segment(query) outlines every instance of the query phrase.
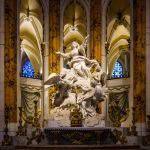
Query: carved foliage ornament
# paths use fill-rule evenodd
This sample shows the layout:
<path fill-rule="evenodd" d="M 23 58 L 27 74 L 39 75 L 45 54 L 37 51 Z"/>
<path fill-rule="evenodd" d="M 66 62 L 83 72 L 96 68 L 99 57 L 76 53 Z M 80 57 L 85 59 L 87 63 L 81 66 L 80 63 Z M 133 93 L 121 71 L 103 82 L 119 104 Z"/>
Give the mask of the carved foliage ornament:
<path fill-rule="evenodd" d="M 108 113 L 109 111 L 109 117 L 111 121 L 112 121 L 114 126 L 119 127 L 121 126 L 121 122 L 125 121 L 128 117 L 129 115 L 129 106 L 128 95 L 128 91 L 122 91 L 124 92 L 114 93 L 110 93 L 109 96 L 109 108 Z"/>

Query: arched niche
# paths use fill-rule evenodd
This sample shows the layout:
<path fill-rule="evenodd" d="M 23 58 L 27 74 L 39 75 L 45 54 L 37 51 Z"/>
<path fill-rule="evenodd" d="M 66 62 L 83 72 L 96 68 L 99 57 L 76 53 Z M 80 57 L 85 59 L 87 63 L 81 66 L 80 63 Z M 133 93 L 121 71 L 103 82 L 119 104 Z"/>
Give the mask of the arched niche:
<path fill-rule="evenodd" d="M 120 0 L 114 1 L 115 0 L 110 0 L 107 7 L 106 12 L 106 41 L 108 45 L 108 47 L 107 47 L 109 52 L 107 60 L 108 64 L 108 74 L 111 75 L 112 73 L 113 67 L 118 58 L 122 58 L 122 63 L 124 66 L 122 67 L 126 68 L 126 73 L 128 70 L 128 75 L 129 73 L 129 64 L 126 62 L 128 58 L 123 59 L 123 52 L 125 48 L 125 51 L 130 52 L 130 46 L 129 48 L 130 40 L 130 12 L 131 14 L 130 2 L 126 0 L 118 1 Z M 116 3 L 117 3 L 119 7 L 116 7 Z"/>
<path fill-rule="evenodd" d="M 61 13 L 62 11 L 60 18 L 60 38 L 61 36 L 60 51 L 64 52 L 67 51 L 68 51 L 71 49 L 71 45 L 72 41 L 76 41 L 80 44 L 82 43 L 84 39 L 90 32 L 90 4 L 88 0 L 83 1 L 75 0 L 64 0 L 66 1 L 61 1 Z M 63 61 L 64 60 L 60 59 L 60 67 L 62 70 L 63 66 Z M 89 45 L 88 43 L 87 50 L 87 57 L 89 54 Z M 78 31 L 69 32 L 71 31 L 71 28 L 76 30 L 77 29 Z"/>
<path fill-rule="evenodd" d="M 86 12 L 83 6 L 79 1 L 75 0 L 74 0 L 70 2 L 65 9 L 63 19 L 63 32 L 64 36 L 63 37 L 63 42 L 65 48 L 66 46 L 66 49 L 70 49 L 70 43 L 74 42 L 72 41 L 76 41 L 80 44 L 82 43 L 87 34 L 87 19 Z"/>
<path fill-rule="evenodd" d="M 43 72 L 43 59 L 41 45 L 43 43 L 44 37 L 44 17 L 45 15 L 43 7 L 44 5 L 43 1 L 37 0 L 20 0 L 20 4 L 19 21 L 20 21 L 19 26 L 19 35 L 18 35 L 20 39 L 20 49 L 19 53 L 20 59 L 19 63 L 20 68 L 18 68 L 20 72 L 21 77 L 20 80 L 20 98 L 18 101 L 18 105 L 24 107 L 25 109 L 25 103 L 26 103 L 28 107 L 30 104 L 32 110 L 34 110 L 34 100 L 38 100 L 38 106 L 41 110 L 42 105 L 42 101 L 41 100 L 43 97 L 43 93 L 41 93 L 42 80 Z M 27 60 L 29 63 L 27 66 L 27 71 L 34 71 L 34 74 L 23 75 L 23 68 L 25 71 L 24 65 Z M 36 92 L 40 93 L 37 97 L 36 96 Z M 37 99 L 32 99 L 34 96 L 36 97 L 36 98 Z M 29 114 L 29 115 L 33 115 L 33 112 Z M 46 7 L 45 10 L 47 10 Z"/>
<path fill-rule="evenodd" d="M 42 73 L 42 61 L 43 63 L 41 49 L 41 44 L 43 41 L 43 11 L 41 6 L 41 2 L 38 0 L 33 1 L 31 0 L 27 1 L 25 0 L 21 0 L 20 9 L 20 30 L 21 48 L 21 56 L 23 53 L 27 53 L 26 54 L 32 63 L 34 69 L 36 74 L 40 73 L 41 75 Z M 22 63 L 22 60 L 21 61 Z"/>
<path fill-rule="evenodd" d="M 130 58 L 130 54 L 132 57 L 132 1 L 130 0 L 125 0 L 121 1 L 117 0 L 102 0 L 102 66 L 103 70 L 107 72 L 109 78 L 109 74 L 111 76 L 116 62 L 119 61 L 123 66 L 122 65 L 124 73 L 128 68 L 128 70 L 130 75 L 132 75 L 131 64 L 132 66 L 130 59 L 133 60 Z M 129 95 L 128 93 L 129 101 L 129 107 L 133 106 L 132 102 L 133 101 L 129 99 L 132 98 L 132 77 L 130 78 L 122 78 L 118 80 L 107 80 L 107 88 L 109 89 L 113 89 L 115 90 L 111 92 L 116 92 L 118 87 L 122 87 L 119 89 L 124 90 L 125 85 L 128 85 Z M 129 124 L 131 121 L 132 117 L 130 112 L 129 115 L 126 121 L 122 122 L 121 126 L 125 126 Z M 108 103 L 106 107 L 107 110 L 109 110 L 110 101 L 110 97 L 108 95 Z M 110 116 L 110 115 L 111 114 L 107 113 L 107 118 L 109 122 Z"/>

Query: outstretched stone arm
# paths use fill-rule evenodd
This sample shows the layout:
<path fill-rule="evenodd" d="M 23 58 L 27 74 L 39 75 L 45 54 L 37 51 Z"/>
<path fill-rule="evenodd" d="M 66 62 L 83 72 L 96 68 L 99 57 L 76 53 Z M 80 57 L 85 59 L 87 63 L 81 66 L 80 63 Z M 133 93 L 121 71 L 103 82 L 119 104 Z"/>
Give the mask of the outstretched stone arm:
<path fill-rule="evenodd" d="M 69 59 L 70 57 L 70 53 L 68 53 L 56 52 L 56 54 L 62 56 L 64 58 L 65 58 Z"/>

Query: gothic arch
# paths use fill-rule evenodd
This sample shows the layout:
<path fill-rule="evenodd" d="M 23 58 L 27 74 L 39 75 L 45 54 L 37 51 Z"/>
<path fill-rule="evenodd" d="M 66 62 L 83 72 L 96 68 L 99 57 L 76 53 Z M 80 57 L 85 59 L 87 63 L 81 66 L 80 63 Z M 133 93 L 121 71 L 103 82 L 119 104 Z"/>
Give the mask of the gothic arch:
<path fill-rule="evenodd" d="M 132 1 L 130 0 L 126 1 L 127 5 L 131 6 L 130 7 L 129 16 L 130 16 L 128 21 L 128 16 L 127 18 L 123 16 L 126 16 L 126 13 L 123 14 L 122 18 L 117 19 L 113 18 L 113 14 L 109 19 L 109 21 L 108 22 L 108 17 L 107 13 L 108 13 L 109 6 L 111 6 L 111 2 L 114 0 L 102 0 L 102 67 L 104 71 L 106 71 L 108 75 L 111 75 L 113 68 L 114 65 L 117 60 L 124 60 L 123 61 L 127 58 L 122 58 L 127 54 L 125 53 L 130 53 L 131 55 L 131 50 L 132 48 L 130 44 L 130 39 L 132 35 L 131 33 L 132 29 Z M 115 39 L 114 37 L 111 41 L 111 38 L 113 35 L 113 33 L 116 34 L 116 28 L 122 25 L 123 28 L 126 28 L 126 34 L 121 35 L 119 34 L 115 35 Z M 111 28 L 109 28 L 110 30 L 110 39 L 108 40 L 112 42 L 110 44 L 108 41 L 107 28 L 110 21 L 112 21 Z M 131 84 L 132 82 L 132 77 L 128 83 L 130 87 L 129 92 L 129 97 L 132 97 L 132 84 L 130 86 L 130 82 Z M 108 88 L 112 86 L 113 88 L 113 81 L 109 80 L 111 81 L 108 81 Z M 130 122 L 131 120 L 131 113 L 129 113 L 128 121 Z M 129 107 L 133 106 L 131 101 L 129 101 Z M 122 85 L 122 87 L 124 83 L 122 79 L 121 78 L 120 82 Z M 116 80 L 116 86 L 118 86 L 119 82 L 119 80 L 118 79 L 118 84 Z M 128 69 L 131 70 L 131 63 Z M 125 121 L 122 125 L 126 124 L 126 122 Z M 124 66 L 127 66 L 125 65 L 127 64 L 123 63 Z M 111 20 L 115 19 L 114 20 L 114 21 Z M 124 44 L 123 42 L 124 40 Z M 111 60 L 110 58 L 111 56 Z"/>
<path fill-rule="evenodd" d="M 106 24 L 107 16 L 107 12 L 109 5 L 110 5 L 112 0 L 102 0 L 102 66 L 103 70 L 107 72 L 108 74 L 108 67 L 107 69 L 108 63 L 106 59 L 107 55 L 106 57 L 106 49 L 105 47 L 107 43 L 106 42 L 107 32 L 106 34 L 107 26 L 107 22 Z M 132 13 L 132 1 L 130 0 L 128 0 L 130 7 Z M 129 24 L 126 24 L 127 26 L 128 31 L 130 32 L 129 29 Z M 123 23 L 124 27 L 126 22 L 126 21 L 126 19 Z M 131 20 L 131 12 L 130 14 L 130 20 Z M 130 26 L 132 22 L 130 21 L 130 22 Z"/>
<path fill-rule="evenodd" d="M 19 56 L 18 59 L 18 77 L 20 73 L 22 65 L 21 60 L 22 62 L 21 49 L 20 45 L 23 41 L 21 40 L 26 36 L 25 38 L 29 44 L 30 45 L 24 45 L 24 50 L 25 48 L 27 52 L 27 56 L 31 61 L 34 67 L 36 73 L 44 74 L 42 77 L 44 82 L 44 77 L 48 76 L 48 65 L 48 57 L 43 57 L 42 54 L 42 49 L 44 52 L 44 54 L 49 52 L 49 35 L 45 33 L 49 33 L 49 1 L 47 0 L 39 0 L 37 1 L 39 5 L 38 7 L 40 10 L 38 13 L 37 11 L 29 12 L 29 13 L 33 18 L 34 19 L 32 23 L 31 21 L 31 24 L 34 30 L 32 31 L 36 34 L 35 35 L 37 41 L 36 42 L 28 37 L 28 35 L 24 35 L 23 34 L 21 39 L 19 38 L 20 34 L 19 31 L 18 34 L 18 48 L 17 55 Z M 26 16 L 22 16 L 20 19 L 21 5 L 21 0 L 18 0 L 18 12 L 18 32 L 19 30 L 20 26 L 25 17 Z M 18 89 L 19 89 L 17 101 L 18 106 L 20 106 L 21 100 L 21 87 L 22 85 L 20 84 L 22 80 L 20 78 L 20 81 L 18 81 Z M 41 109 L 44 105 L 43 99 L 40 104 Z M 42 93 L 41 94 L 41 98 L 42 100 L 44 96 L 44 92 Z M 46 46 L 43 50 L 41 45 L 44 44 Z M 34 54 L 38 48 L 37 55 Z M 38 86 L 43 83 L 39 79 L 40 83 Z M 35 2 L 31 0 L 32 4 L 33 3 Z M 43 115 L 43 111 L 41 115 L 42 117 Z M 32 6 L 31 4 L 31 7 L 34 7 L 34 5 Z M 41 76 L 38 78 L 41 79 Z M 47 70 L 47 71 L 45 71 L 43 70 Z M 26 15 L 26 10 L 25 13 Z M 47 62 L 45 63 L 42 62 Z"/>
<path fill-rule="evenodd" d="M 62 31 L 64 30 L 64 19 L 63 21 L 64 17 L 64 13 L 66 8 L 69 4 L 70 2 L 71 4 L 72 0 L 62 0 L 60 1 L 60 5 L 61 9 L 60 7 L 62 13 L 60 13 L 60 32 L 61 30 L 60 35 L 60 51 L 64 50 L 63 49 L 64 44 L 63 46 L 63 40 L 64 36 Z M 81 1 L 79 0 L 75 0 L 78 1 L 84 8 L 86 13 L 87 19 L 87 26 L 86 24 L 87 28 L 87 34 L 91 33 L 90 32 L 90 10 L 89 12 L 90 8 L 90 4 L 88 0 Z M 60 59 L 60 70 L 62 69 L 63 65 L 63 59 Z M 89 44 L 88 46 L 88 51 L 89 49 Z"/>

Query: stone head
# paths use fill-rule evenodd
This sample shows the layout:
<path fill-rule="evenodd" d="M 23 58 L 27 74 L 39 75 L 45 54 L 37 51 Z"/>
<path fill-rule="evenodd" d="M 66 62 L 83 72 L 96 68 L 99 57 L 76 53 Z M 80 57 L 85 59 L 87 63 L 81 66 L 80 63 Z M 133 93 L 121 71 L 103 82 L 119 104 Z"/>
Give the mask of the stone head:
<path fill-rule="evenodd" d="M 75 41 L 73 41 L 72 44 L 72 48 L 78 48 L 79 46 L 79 44 Z"/>

